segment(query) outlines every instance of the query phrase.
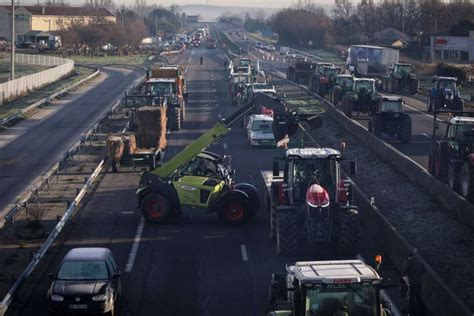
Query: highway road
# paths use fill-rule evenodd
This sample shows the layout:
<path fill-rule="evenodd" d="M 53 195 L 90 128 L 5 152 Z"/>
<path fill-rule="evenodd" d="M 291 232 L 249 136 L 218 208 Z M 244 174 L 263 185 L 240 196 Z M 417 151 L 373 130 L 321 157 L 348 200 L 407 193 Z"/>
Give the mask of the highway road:
<path fill-rule="evenodd" d="M 281 257 L 276 254 L 274 246 L 269 237 L 269 214 L 262 210 L 251 222 L 241 227 L 228 227 L 219 222 L 215 214 L 202 214 L 196 209 L 186 209 L 182 217 L 176 222 L 164 225 L 155 225 L 143 221 L 137 209 L 134 195 L 138 182 L 138 175 L 122 165 L 120 173 L 106 173 L 100 181 L 98 189 L 76 219 L 68 227 L 63 237 L 63 242 L 46 256 L 41 265 L 19 292 L 7 315 L 46 315 L 46 294 L 49 284 L 48 273 L 56 271 L 62 257 L 70 248 L 80 246 L 103 246 L 111 248 L 122 271 L 122 295 L 118 303 L 117 315 L 264 315 L 268 310 L 268 287 L 272 272 L 283 272 L 285 264 L 301 260 L 334 259 L 332 247 L 315 246 L 301 254 L 291 257 Z M 227 74 L 223 67 L 224 56 L 221 50 L 197 48 L 169 58 L 171 63 L 180 63 L 186 68 L 189 99 L 186 118 L 181 131 L 170 133 L 166 156 L 172 156 L 220 119 L 233 112 L 235 108 L 230 106 L 227 94 Z M 259 170 L 270 169 L 275 150 L 249 149 L 242 124 L 238 124 L 229 134 L 209 149 L 218 153 L 231 155 L 237 181 L 251 182 L 259 188 L 264 187 Z M 379 250 L 373 237 L 364 232 L 361 255 L 370 263 Z M 382 274 L 392 275 L 391 263 L 387 259 L 381 270 Z M 199 65 L 199 59 L 203 55 L 204 65 Z"/>
<path fill-rule="evenodd" d="M 426 112 L 427 108 L 426 104 L 427 100 L 426 96 L 416 95 L 414 96 L 402 96 L 406 102 L 405 110 L 410 116 L 412 120 L 412 139 L 410 144 L 402 144 L 398 141 L 390 139 L 387 135 L 383 136 L 384 140 L 425 168 L 428 168 L 428 156 L 431 150 L 432 145 L 433 125 L 434 118 L 431 114 Z M 285 64 L 283 57 L 278 52 L 274 53 L 270 53 L 264 52 L 255 48 L 255 41 L 251 40 L 243 40 L 234 33 L 229 37 L 240 46 L 248 50 L 254 58 L 259 60 L 262 68 L 275 73 L 281 76 L 286 76 L 286 69 L 288 64 Z M 357 121 L 368 128 L 368 116 L 363 115 L 360 117 L 352 117 Z M 440 124 L 437 133 L 437 137 L 445 134 L 445 124 Z M 325 62 L 318 59 L 317 62 Z M 447 119 L 441 116 L 440 119 Z"/>
<path fill-rule="evenodd" d="M 0 210 L 6 208 L 9 203 L 14 202 L 17 196 L 22 193 L 35 182 L 59 157 L 65 151 L 78 139 L 80 135 L 92 127 L 93 123 L 114 103 L 127 86 L 133 82 L 142 72 L 132 68 L 115 66 L 117 67 L 105 67 L 100 76 L 71 93 L 63 99 L 54 101 L 49 105 L 40 109 L 31 117 L 0 133 L 0 193 Z"/>

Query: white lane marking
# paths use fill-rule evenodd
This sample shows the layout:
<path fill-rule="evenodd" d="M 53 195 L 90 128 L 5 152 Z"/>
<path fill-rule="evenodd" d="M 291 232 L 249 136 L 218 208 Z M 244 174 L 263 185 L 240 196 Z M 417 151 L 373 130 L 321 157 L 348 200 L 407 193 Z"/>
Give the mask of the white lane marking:
<path fill-rule="evenodd" d="M 240 246 L 241 248 L 242 260 L 245 262 L 249 261 L 248 260 L 247 250 L 246 245 L 242 245 Z"/>
<path fill-rule="evenodd" d="M 121 214 L 127 214 L 125 215 L 134 214 L 136 213 L 132 211 L 122 211 Z"/>
<path fill-rule="evenodd" d="M 144 226 L 145 221 L 143 216 L 141 216 L 140 219 L 137 229 L 133 244 L 131 249 L 129 255 L 128 261 L 125 268 L 125 272 L 131 272 L 133 268 L 135 260 L 137 255 L 140 242 L 142 237 Z"/>
<path fill-rule="evenodd" d="M 431 136 L 426 133 L 422 133 L 422 135 L 428 138 L 432 139 L 432 136 Z"/>
<path fill-rule="evenodd" d="M 401 314 L 397 307 L 391 299 L 388 294 L 385 290 L 381 290 L 381 293 L 391 306 L 392 310 L 391 311 L 391 315 L 396 316 L 400 316 Z M 360 253 L 358 254 L 357 254 L 356 258 L 364 262 L 366 262 Z"/>
<path fill-rule="evenodd" d="M 226 143 L 224 143 L 223 146 L 224 149 L 227 149 L 228 148 Z"/>
<path fill-rule="evenodd" d="M 185 74 L 187 74 L 188 70 L 188 66 L 186 66 L 185 70 Z"/>
<path fill-rule="evenodd" d="M 148 57 L 148 60 L 151 60 L 156 56 L 152 55 Z"/>

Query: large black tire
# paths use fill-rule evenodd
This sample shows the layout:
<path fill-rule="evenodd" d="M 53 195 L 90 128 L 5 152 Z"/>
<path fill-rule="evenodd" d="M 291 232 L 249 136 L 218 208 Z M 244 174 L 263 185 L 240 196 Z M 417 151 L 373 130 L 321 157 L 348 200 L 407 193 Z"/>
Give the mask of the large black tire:
<path fill-rule="evenodd" d="M 249 218 L 250 214 L 250 209 L 248 203 L 242 198 L 233 195 L 226 198 L 221 202 L 219 208 L 217 212 L 218 217 L 220 221 L 228 225 L 235 226 L 239 226 L 247 222 Z"/>
<path fill-rule="evenodd" d="M 419 83 L 418 79 L 414 78 L 410 78 L 412 79 L 409 79 L 409 90 L 410 94 L 414 95 L 418 93 L 418 87 Z"/>
<path fill-rule="evenodd" d="M 275 208 L 270 208 L 270 237 L 272 241 L 276 241 L 277 237 L 276 233 L 277 229 L 277 217 L 276 213 L 277 213 Z"/>
<path fill-rule="evenodd" d="M 170 201 L 167 197 L 161 194 L 157 193 L 148 193 L 143 199 L 141 205 L 141 209 L 142 213 L 146 220 L 152 222 L 161 224 L 166 222 L 169 218 L 171 214 L 172 210 Z"/>
<path fill-rule="evenodd" d="M 383 121 L 379 118 L 376 116 L 374 116 L 373 123 L 373 133 L 376 137 L 381 138 L 382 138 L 383 128 Z"/>
<path fill-rule="evenodd" d="M 113 173 L 117 173 L 120 165 L 120 162 L 115 160 L 116 159 L 112 160 L 111 164 L 111 168 Z"/>
<path fill-rule="evenodd" d="M 467 161 L 466 161 L 463 166 L 461 170 L 460 178 L 461 188 L 461 192 L 462 196 L 469 200 L 469 201 L 474 202 L 474 166 L 472 166 L 471 162 Z"/>
<path fill-rule="evenodd" d="M 253 185 L 246 183 L 238 183 L 235 187 L 235 189 L 240 190 L 244 192 L 248 195 L 249 199 L 247 204 L 248 204 L 250 210 L 249 217 L 251 218 L 255 216 L 259 211 L 261 207 L 260 200 L 260 195 L 258 191 Z"/>
<path fill-rule="evenodd" d="M 167 128 L 173 131 L 177 131 L 181 129 L 181 111 L 179 107 L 172 107 L 168 109 L 168 115 Z"/>
<path fill-rule="evenodd" d="M 298 224 L 297 215 L 297 211 L 293 209 L 289 209 L 291 210 L 279 211 L 277 215 L 276 226 L 276 241 L 277 253 L 280 255 L 291 255 L 295 254 L 298 247 L 300 230 L 301 230 Z"/>
<path fill-rule="evenodd" d="M 453 165 L 451 164 L 449 164 L 448 168 L 447 179 L 447 183 L 449 188 L 454 191 L 459 192 L 460 184 L 459 178 Z"/>
<path fill-rule="evenodd" d="M 368 131 L 371 133 L 375 132 L 373 130 L 374 120 L 373 118 L 369 118 L 368 125 Z"/>
<path fill-rule="evenodd" d="M 345 99 L 344 98 L 343 105 L 343 110 L 344 112 L 347 117 L 352 118 L 352 110 L 353 106 L 352 105 L 352 101 Z"/>
<path fill-rule="evenodd" d="M 341 256 L 348 258 L 355 258 L 355 257 L 359 251 L 360 233 L 360 220 L 358 211 L 355 209 L 340 210 L 339 216 L 340 218 L 340 231 L 338 241 L 338 251 Z"/>
<path fill-rule="evenodd" d="M 412 129 L 412 125 L 411 118 L 408 116 L 406 116 L 403 120 L 402 118 L 400 129 L 400 139 L 401 143 L 406 144 L 410 143 L 411 139 Z"/>

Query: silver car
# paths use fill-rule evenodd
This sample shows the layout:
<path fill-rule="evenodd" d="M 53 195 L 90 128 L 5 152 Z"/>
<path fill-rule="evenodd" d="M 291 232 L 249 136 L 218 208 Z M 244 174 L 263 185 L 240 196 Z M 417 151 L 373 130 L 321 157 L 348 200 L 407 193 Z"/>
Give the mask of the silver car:
<path fill-rule="evenodd" d="M 276 142 L 272 130 L 273 118 L 268 115 L 259 114 L 255 114 L 250 116 L 247 125 L 247 131 L 248 141 L 250 148 L 259 147 L 276 147 Z"/>

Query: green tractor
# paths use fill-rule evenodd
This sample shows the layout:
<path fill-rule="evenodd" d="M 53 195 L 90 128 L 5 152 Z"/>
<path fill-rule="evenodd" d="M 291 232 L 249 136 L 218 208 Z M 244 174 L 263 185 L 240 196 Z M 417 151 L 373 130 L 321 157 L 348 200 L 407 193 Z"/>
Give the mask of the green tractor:
<path fill-rule="evenodd" d="M 418 91 L 418 79 L 414 70 L 413 65 L 404 63 L 397 63 L 387 76 L 382 79 L 382 87 L 383 91 L 390 93 L 416 94 Z"/>
<path fill-rule="evenodd" d="M 337 106 L 341 101 L 343 96 L 348 92 L 352 91 L 354 81 L 354 77 L 355 76 L 351 75 L 340 74 L 335 77 L 335 82 L 329 92 L 329 99 L 331 103 Z"/>
<path fill-rule="evenodd" d="M 371 115 L 375 112 L 380 101 L 380 95 L 377 90 L 377 83 L 375 79 L 363 78 L 355 78 L 354 81 L 352 90 L 347 92 L 343 97 L 342 100 L 343 111 L 348 117 L 352 117 L 352 113 L 356 112 L 358 117 L 362 113 L 366 114 Z"/>
<path fill-rule="evenodd" d="M 324 98 L 329 92 L 335 84 L 335 79 L 341 69 L 332 65 L 325 65 L 319 68 L 319 72 L 312 76 L 310 83 L 310 89 L 314 92 L 320 96 Z"/>
<path fill-rule="evenodd" d="M 380 101 L 379 105 L 373 115 L 369 120 L 368 127 L 369 131 L 379 138 L 384 134 L 388 135 L 392 137 L 396 136 L 401 143 L 408 144 L 411 139 L 412 124 L 410 116 L 405 112 L 403 107 L 404 103 L 403 99 L 400 97 L 390 97 L 384 96 Z"/>
<path fill-rule="evenodd" d="M 319 261 L 297 262 L 293 265 L 286 265 L 286 273 L 273 273 L 269 289 L 269 300 L 273 310 L 267 316 L 297 316 L 320 315 L 342 315 L 387 316 L 391 314 L 391 305 L 388 300 L 385 300 L 381 292 L 382 289 L 395 286 L 382 283 L 382 279 L 375 269 L 360 260 L 336 260 L 332 261 Z M 380 265 L 381 261 L 376 264 Z"/>
<path fill-rule="evenodd" d="M 230 225 L 241 225 L 257 214 L 260 207 L 259 202 L 259 193 L 253 185 L 245 183 L 235 183 L 233 178 L 234 172 L 226 162 L 227 157 L 202 150 L 214 143 L 229 132 L 232 125 L 239 121 L 255 107 L 261 105 L 273 110 L 277 114 L 274 121 L 276 134 L 288 136 L 296 132 L 299 122 L 304 117 L 297 117 L 287 112 L 281 101 L 263 93 L 258 93 L 249 102 L 229 117 L 217 123 L 192 143 L 168 161 L 152 171 L 143 173 L 137 193 L 138 205 L 146 220 L 157 223 L 164 223 L 172 217 L 181 214 L 184 205 L 200 208 L 208 213 L 217 213 L 219 219 L 223 222 Z M 314 115 L 306 120 L 310 123 L 315 120 Z"/>

